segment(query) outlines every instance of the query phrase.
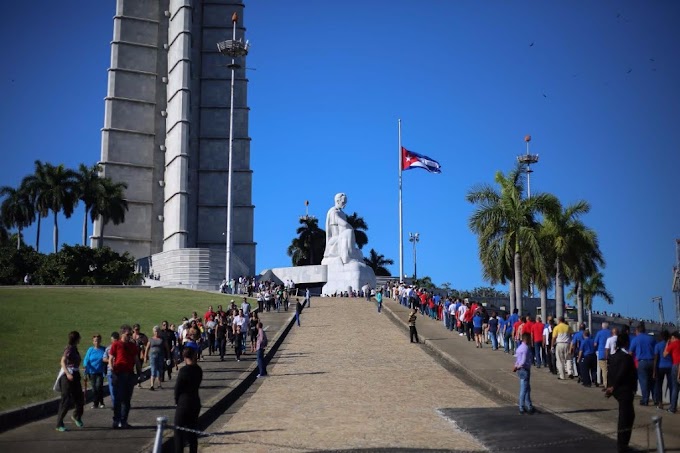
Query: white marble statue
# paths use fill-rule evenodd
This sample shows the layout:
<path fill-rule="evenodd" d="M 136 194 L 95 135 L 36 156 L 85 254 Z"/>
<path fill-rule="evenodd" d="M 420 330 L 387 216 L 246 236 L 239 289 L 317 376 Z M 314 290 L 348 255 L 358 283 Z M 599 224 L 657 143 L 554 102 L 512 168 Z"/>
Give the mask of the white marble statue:
<path fill-rule="evenodd" d="M 357 290 L 367 285 L 374 289 L 376 280 L 372 269 L 363 262 L 363 256 L 356 244 L 353 227 L 347 222 L 347 216 L 343 210 L 347 202 L 347 196 L 343 193 L 335 194 L 335 205 L 328 211 L 325 224 L 326 232 L 326 247 L 321 264 L 327 266 L 327 281 L 322 290 L 322 294 L 329 295 L 341 292 Z"/>
<path fill-rule="evenodd" d="M 352 227 L 347 221 L 347 216 L 343 210 L 347 202 L 347 196 L 343 193 L 339 193 L 335 195 L 335 204 L 327 213 L 325 226 L 326 232 L 326 246 L 324 254 L 324 259 L 338 257 L 344 265 L 352 261 L 363 261 L 363 255 L 356 245 L 355 235 Z"/>

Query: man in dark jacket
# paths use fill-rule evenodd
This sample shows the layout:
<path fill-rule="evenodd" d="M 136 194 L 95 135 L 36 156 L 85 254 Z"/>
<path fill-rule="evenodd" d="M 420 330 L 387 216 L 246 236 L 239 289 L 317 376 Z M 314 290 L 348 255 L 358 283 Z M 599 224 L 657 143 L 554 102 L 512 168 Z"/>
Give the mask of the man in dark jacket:
<path fill-rule="evenodd" d="M 415 342 L 420 344 L 419 340 L 418 335 L 416 328 L 416 321 L 418 310 L 417 308 L 413 308 L 409 316 L 408 320 L 408 324 L 410 332 L 410 342 L 413 343 Z"/>
<path fill-rule="evenodd" d="M 629 344 L 629 335 L 622 333 L 617 338 L 617 349 L 615 353 L 609 357 L 608 382 L 609 386 L 606 390 L 605 396 L 609 397 L 613 395 L 618 402 L 619 406 L 617 446 L 619 452 L 629 451 L 629 443 L 635 418 L 635 414 L 633 402 L 634 396 L 637 390 L 637 374 L 633 358 L 627 351 Z"/>
<path fill-rule="evenodd" d="M 299 299 L 296 299 L 296 305 L 295 316 L 298 327 L 300 327 L 300 317 L 303 307 Z"/>

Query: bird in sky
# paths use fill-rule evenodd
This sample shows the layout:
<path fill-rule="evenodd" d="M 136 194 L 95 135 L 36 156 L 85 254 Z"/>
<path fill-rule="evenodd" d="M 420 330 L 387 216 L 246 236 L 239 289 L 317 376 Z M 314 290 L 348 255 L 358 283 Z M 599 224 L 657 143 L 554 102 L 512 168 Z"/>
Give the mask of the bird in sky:
<path fill-rule="evenodd" d="M 626 73 L 628 74 L 632 72 L 632 69 L 629 69 Z"/>
<path fill-rule="evenodd" d="M 529 47 L 533 47 L 534 46 L 534 42 L 531 42 L 529 46 Z"/>
<path fill-rule="evenodd" d="M 544 92 L 543 94 L 543 97 L 546 98 L 547 98 L 547 96 Z"/>

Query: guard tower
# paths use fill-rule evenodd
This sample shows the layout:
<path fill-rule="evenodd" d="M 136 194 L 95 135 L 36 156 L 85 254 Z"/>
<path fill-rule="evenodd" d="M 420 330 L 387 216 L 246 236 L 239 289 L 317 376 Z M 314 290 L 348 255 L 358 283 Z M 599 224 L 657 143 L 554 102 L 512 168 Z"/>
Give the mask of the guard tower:
<path fill-rule="evenodd" d="M 526 146 L 526 154 L 521 155 L 517 156 L 517 161 L 525 166 L 525 171 L 527 174 L 527 197 L 530 198 L 531 194 L 530 177 L 533 172 L 530 165 L 538 163 L 539 159 L 539 154 L 530 154 L 529 149 L 529 144 L 531 140 L 531 135 L 526 135 L 524 139 Z"/>

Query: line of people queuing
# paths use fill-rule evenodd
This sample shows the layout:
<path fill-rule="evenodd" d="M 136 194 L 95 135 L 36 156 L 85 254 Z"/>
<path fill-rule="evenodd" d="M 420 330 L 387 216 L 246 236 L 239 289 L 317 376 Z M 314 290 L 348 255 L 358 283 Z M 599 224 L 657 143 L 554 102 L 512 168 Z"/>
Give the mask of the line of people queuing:
<path fill-rule="evenodd" d="M 664 380 L 670 396 L 669 413 L 676 413 L 680 386 L 680 332 L 669 333 L 666 329 L 655 337 L 646 333 L 645 323 L 638 324 L 635 334 L 630 333 L 630 326 L 609 329 L 608 323 L 602 323 L 601 329 L 593 336 L 583 323 L 575 333 L 562 316 L 557 323 L 551 315 L 544 324 L 540 316 L 534 318 L 530 315 L 520 316 L 516 308 L 512 314 L 506 313 L 487 312 L 486 308 L 473 301 L 448 298 L 437 300 L 433 294 L 421 289 L 403 286 L 391 288 L 392 298 L 411 309 L 408 320 L 412 343 L 419 341 L 415 324 L 417 313 L 441 320 L 447 330 L 454 331 L 469 341 L 474 341 L 478 349 L 491 342 L 492 350 L 502 350 L 516 357 L 513 369 L 518 375 L 520 384 L 519 397 L 519 414 L 534 413 L 531 397 L 530 374 L 531 367 L 547 369 L 560 380 L 572 379 L 586 387 L 601 386 L 607 397 L 614 396 L 618 402 L 619 412 L 617 443 L 620 451 L 627 451 L 635 418 L 633 399 L 640 383 L 640 406 L 648 406 L 650 398 L 659 410 L 664 408 Z"/>
<path fill-rule="evenodd" d="M 92 343 L 82 359 L 78 348 L 81 338 L 79 331 L 71 331 L 68 336 L 68 343 L 61 358 L 60 369 L 53 389 L 62 395 L 57 415 L 56 431 L 67 432 L 64 421 L 70 406 L 75 406 L 71 419 L 78 428 L 85 426 L 82 419 L 89 380 L 93 390 L 92 409 L 105 409 L 103 385 L 106 376 L 113 412 L 112 429 L 131 429 L 128 420 L 134 388 L 142 388 L 143 375 L 142 368 L 146 362 L 150 365 L 150 390 L 162 389 L 166 378 L 171 381 L 173 371 L 180 370 L 175 383 L 174 394 L 176 404 L 175 425 L 196 429 L 200 407 L 198 392 L 202 376 L 198 363 L 206 348 L 209 355 L 217 354 L 224 361 L 227 344 L 233 348 L 235 360 L 240 361 L 241 354 L 246 353 L 246 342 L 250 339 L 250 352 L 257 354 L 258 377 L 267 376 L 264 354 L 267 346 L 267 337 L 257 312 L 252 312 L 245 297 L 240 309 L 233 300 L 225 312 L 220 304 L 214 312 L 211 305 L 201 318 L 195 311 L 191 318 L 185 317 L 177 328 L 166 321 L 153 328 L 153 334 L 150 338 L 142 332 L 139 323 L 132 326 L 125 324 L 116 332 L 112 332 L 109 346 L 103 347 L 101 334 L 92 335 Z M 179 452 L 187 441 L 194 452 L 197 445 L 196 437 L 189 432 L 175 430 L 175 442 Z"/>
<path fill-rule="evenodd" d="M 517 308 L 511 313 L 498 313 L 468 299 L 445 297 L 412 286 L 396 285 L 391 288 L 391 296 L 403 305 L 418 310 L 420 314 L 441 321 L 447 330 L 456 332 L 469 341 L 474 341 L 478 349 L 490 344 L 492 349 L 515 355 L 518 346 L 522 343 L 522 334 L 530 334 L 530 347 L 532 354 L 532 364 L 537 368 L 544 367 L 561 380 L 572 379 L 586 387 L 602 387 L 602 391 L 606 391 L 608 359 L 617 350 L 616 339 L 620 328 L 610 329 L 608 323 L 604 322 L 601 329 L 593 336 L 583 323 L 575 333 L 563 317 L 556 321 L 551 315 L 544 323 L 541 316 L 519 315 Z M 664 331 L 654 337 L 646 333 L 645 324 L 641 322 L 636 329 L 637 335 L 630 332 L 629 326 L 622 326 L 622 330 L 630 339 L 629 351 L 634 358 L 642 395 L 640 404 L 648 406 L 650 398 L 658 408 L 664 409 L 663 397 L 667 392 L 670 396 L 670 404 L 667 410 L 674 414 L 677 410 L 678 393 L 680 389 L 680 352 L 673 353 L 680 345 L 671 346 L 673 342 L 680 338 L 680 333 Z"/>

